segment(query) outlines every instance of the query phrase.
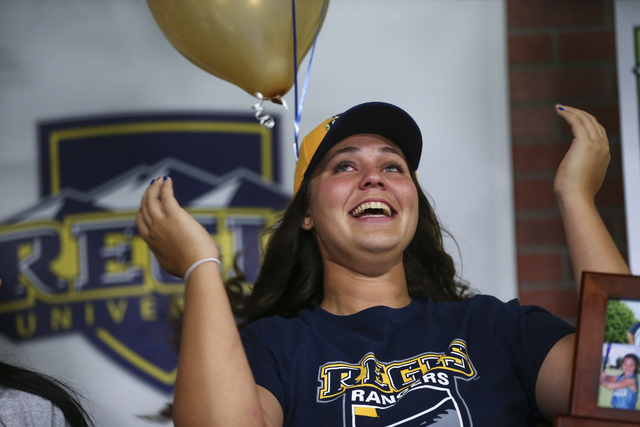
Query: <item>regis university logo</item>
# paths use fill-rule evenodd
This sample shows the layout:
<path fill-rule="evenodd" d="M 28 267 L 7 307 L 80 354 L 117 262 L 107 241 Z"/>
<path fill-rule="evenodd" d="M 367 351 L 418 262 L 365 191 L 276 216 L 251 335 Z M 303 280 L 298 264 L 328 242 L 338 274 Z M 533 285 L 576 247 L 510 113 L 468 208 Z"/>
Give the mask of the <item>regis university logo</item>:
<path fill-rule="evenodd" d="M 171 344 L 173 332 L 170 317 L 170 302 L 183 296 L 183 282 L 160 268 L 135 228 L 135 219 L 140 198 L 152 178 L 168 175 L 173 177 L 178 199 L 211 234 L 223 252 L 223 276 L 233 273 L 233 255 L 251 283 L 255 279 L 259 266 L 259 232 L 271 223 L 290 197 L 278 186 L 277 142 L 273 133 L 260 126 L 252 116 L 170 115 L 123 116 L 49 122 L 39 125 L 41 202 L 0 222 L 0 333 L 17 342 L 80 332 L 105 353 L 134 374 L 165 391 L 172 391 L 178 357 Z"/>

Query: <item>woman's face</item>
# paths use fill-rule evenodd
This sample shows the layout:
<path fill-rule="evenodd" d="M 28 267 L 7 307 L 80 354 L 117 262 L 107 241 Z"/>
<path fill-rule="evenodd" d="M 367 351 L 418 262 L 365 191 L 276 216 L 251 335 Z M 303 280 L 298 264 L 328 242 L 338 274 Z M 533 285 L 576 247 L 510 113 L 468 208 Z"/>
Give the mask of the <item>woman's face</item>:
<path fill-rule="evenodd" d="M 400 257 L 415 233 L 418 219 L 418 199 L 417 190 L 402 152 L 395 144 L 382 136 L 370 134 L 361 134 L 349 137 L 334 146 L 315 167 L 311 183 L 311 195 L 308 213 L 302 225 L 303 229 L 314 230 L 323 258 L 342 263 L 361 255 L 388 253 Z"/>
<path fill-rule="evenodd" d="M 633 358 L 629 357 L 628 357 L 623 360 L 622 365 L 622 370 L 625 375 L 628 376 L 632 374 L 636 371 L 637 367 L 635 362 Z"/>

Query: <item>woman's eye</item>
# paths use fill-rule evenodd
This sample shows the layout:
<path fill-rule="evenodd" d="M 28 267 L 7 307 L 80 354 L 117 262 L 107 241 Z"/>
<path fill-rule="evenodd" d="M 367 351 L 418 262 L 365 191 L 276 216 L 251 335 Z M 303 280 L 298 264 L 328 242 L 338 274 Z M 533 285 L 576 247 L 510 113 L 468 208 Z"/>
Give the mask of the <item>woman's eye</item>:
<path fill-rule="evenodd" d="M 334 172 L 345 172 L 353 170 L 354 167 L 353 166 L 350 162 L 345 162 L 347 161 L 339 163 L 334 169 Z"/>
<path fill-rule="evenodd" d="M 404 169 L 400 164 L 396 163 L 392 163 L 390 164 L 389 164 L 384 167 L 384 171 L 389 172 L 397 172 L 401 173 L 405 170 Z"/>

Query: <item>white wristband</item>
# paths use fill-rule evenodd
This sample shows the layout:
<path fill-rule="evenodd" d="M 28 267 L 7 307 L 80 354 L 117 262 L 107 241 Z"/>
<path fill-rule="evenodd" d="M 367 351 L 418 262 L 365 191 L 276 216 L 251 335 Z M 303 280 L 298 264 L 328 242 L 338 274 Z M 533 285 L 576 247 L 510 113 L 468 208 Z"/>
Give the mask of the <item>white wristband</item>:
<path fill-rule="evenodd" d="M 222 268 L 222 265 L 220 260 L 215 258 L 205 258 L 197 261 L 190 266 L 185 273 L 183 279 L 186 284 L 187 281 L 189 276 L 193 271 L 196 268 L 200 265 L 207 262 L 213 262 L 217 263 L 220 269 L 221 272 Z"/>

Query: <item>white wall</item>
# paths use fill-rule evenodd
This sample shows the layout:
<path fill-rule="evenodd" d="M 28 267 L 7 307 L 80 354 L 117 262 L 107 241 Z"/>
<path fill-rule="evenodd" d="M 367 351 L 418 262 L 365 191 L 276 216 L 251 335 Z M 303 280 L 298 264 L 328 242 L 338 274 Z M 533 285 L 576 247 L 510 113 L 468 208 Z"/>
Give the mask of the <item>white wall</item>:
<path fill-rule="evenodd" d="M 617 54 L 618 82 L 620 104 L 621 132 L 626 212 L 628 249 L 629 262 L 632 273 L 636 275 L 640 275 L 640 100 L 638 96 L 639 87 L 638 76 L 631 71 L 635 68 L 640 73 L 636 57 L 639 48 L 636 44 L 634 36 L 636 27 L 640 27 L 640 1 L 616 0 L 615 5 L 616 38 Z"/>
<path fill-rule="evenodd" d="M 516 296 L 516 284 L 508 114 L 505 12 L 504 0 L 332 0 L 318 43 L 301 124 L 301 137 L 322 120 L 362 101 L 380 100 L 395 103 L 413 115 L 423 130 L 425 141 L 419 178 L 426 191 L 432 196 L 441 219 L 456 238 L 464 261 L 462 276 L 475 288 L 505 300 Z M 143 0 L 19 0 L 0 0 L 0 201 L 0 219 L 37 203 L 36 121 L 104 113 L 194 110 L 249 112 L 255 100 L 240 89 L 198 69 L 174 50 L 159 31 Z M 131 414 L 155 412 L 170 398 L 133 379 L 77 336 L 63 339 L 49 339 L 17 346 L 2 339 L 0 348 L 28 356 L 32 366 L 63 377 L 86 389 L 87 397 L 94 402 L 99 425 L 137 425 Z M 293 172 L 293 91 L 286 96 L 290 110 L 269 104 L 267 111 L 281 115 L 277 128 L 282 137 L 285 187 L 290 191 Z M 80 362 L 68 363 L 70 350 Z"/>

